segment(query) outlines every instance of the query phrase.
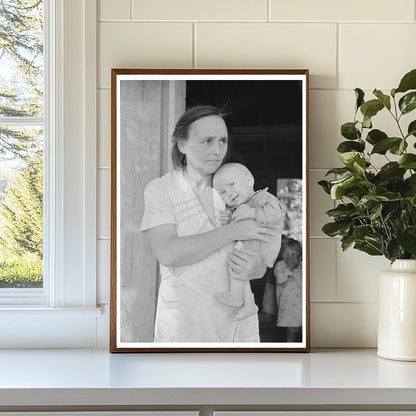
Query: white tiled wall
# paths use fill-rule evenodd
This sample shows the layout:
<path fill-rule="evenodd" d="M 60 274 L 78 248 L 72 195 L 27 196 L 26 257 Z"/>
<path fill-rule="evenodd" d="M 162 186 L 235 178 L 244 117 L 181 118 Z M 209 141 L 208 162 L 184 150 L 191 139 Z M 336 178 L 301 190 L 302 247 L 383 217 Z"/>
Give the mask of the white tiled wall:
<path fill-rule="evenodd" d="M 109 300 L 110 166 L 111 160 L 110 137 L 110 71 L 111 67 L 159 68 L 309 68 L 311 85 L 310 96 L 310 217 L 311 315 L 311 338 L 313 347 L 368 347 L 376 345 L 377 277 L 379 271 L 388 266 L 387 261 L 354 251 L 341 252 L 338 240 L 326 238 L 320 229 L 326 220 L 324 213 L 334 205 L 315 183 L 324 177 L 325 170 L 337 164 L 336 146 L 340 139 L 339 126 L 354 117 L 354 87 L 362 87 L 369 95 L 374 88 L 390 90 L 405 72 L 416 67 L 416 41 L 415 0 L 266 0 L 153 0 L 98 0 L 98 83 L 98 214 L 98 300 L 107 305 Z M 380 116 L 378 122 L 382 129 L 392 125 L 387 116 Z"/>

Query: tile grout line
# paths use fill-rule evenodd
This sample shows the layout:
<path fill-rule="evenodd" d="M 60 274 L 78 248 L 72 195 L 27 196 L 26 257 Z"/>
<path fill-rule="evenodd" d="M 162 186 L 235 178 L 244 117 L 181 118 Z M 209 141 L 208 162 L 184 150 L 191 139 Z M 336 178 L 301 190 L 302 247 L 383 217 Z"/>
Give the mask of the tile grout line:
<path fill-rule="evenodd" d="M 268 0 L 267 3 L 267 22 L 271 22 L 271 0 Z"/>
<path fill-rule="evenodd" d="M 337 239 L 335 240 L 340 240 L 340 237 L 330 237 L 324 234 L 320 235 L 315 235 L 309 236 L 309 240 L 327 240 L 331 241 Z"/>
<path fill-rule="evenodd" d="M 237 19 L 226 19 L 222 20 L 218 19 L 203 20 L 201 19 L 197 20 L 187 19 L 182 20 L 178 19 L 102 19 L 98 19 L 97 23 L 164 23 L 171 24 L 180 23 L 212 23 L 210 24 L 221 23 L 229 24 L 236 23 L 245 23 L 249 24 L 264 23 L 295 24 L 305 24 L 309 25 L 322 24 L 343 24 L 366 25 L 378 25 L 391 24 L 404 25 L 402 24 L 414 25 L 414 20 L 380 20 L 376 21 L 372 20 L 328 20 L 272 20 L 268 21 L 268 18 L 265 19 L 255 19 L 251 20 Z"/>
<path fill-rule="evenodd" d="M 336 57 L 337 61 L 336 63 L 337 83 L 337 90 L 339 90 L 340 84 L 340 73 L 341 61 L 340 63 L 341 57 L 341 43 L 340 45 L 341 39 L 341 32 L 340 34 L 341 28 L 341 24 L 337 22 L 337 32 L 336 36 L 337 48 L 337 53 Z"/>
<path fill-rule="evenodd" d="M 130 20 L 133 21 L 133 0 L 130 0 Z"/>
<path fill-rule="evenodd" d="M 335 274 L 334 279 L 335 277 L 334 288 L 334 292 L 333 296 L 334 300 L 334 303 L 338 303 L 338 295 L 337 297 L 338 289 L 338 257 L 337 253 L 338 253 L 337 245 L 340 244 L 340 241 L 336 241 L 336 245 L 335 243 L 333 249 L 334 250 L 335 270 Z"/>
<path fill-rule="evenodd" d="M 326 301 L 311 301 L 311 305 L 312 304 L 318 305 L 316 304 L 323 305 L 334 305 L 336 306 L 341 305 L 376 305 L 379 303 L 376 301 L 342 301 L 338 302 Z"/>
<path fill-rule="evenodd" d="M 338 256 L 341 243 L 341 237 L 338 236 L 336 239 L 336 244 L 334 245 L 335 253 L 334 252 L 335 260 L 335 302 L 338 303 L 339 299 L 338 293 L 339 281 L 339 256 Z M 336 208 L 336 200 L 332 201 L 333 208 Z"/>
<path fill-rule="evenodd" d="M 193 29 L 192 36 L 192 43 L 193 41 L 192 50 L 192 68 L 196 69 L 197 67 L 196 47 L 196 45 L 197 37 L 196 39 L 197 33 L 196 35 L 197 29 L 197 23 L 195 22 L 193 22 L 192 29 Z"/>

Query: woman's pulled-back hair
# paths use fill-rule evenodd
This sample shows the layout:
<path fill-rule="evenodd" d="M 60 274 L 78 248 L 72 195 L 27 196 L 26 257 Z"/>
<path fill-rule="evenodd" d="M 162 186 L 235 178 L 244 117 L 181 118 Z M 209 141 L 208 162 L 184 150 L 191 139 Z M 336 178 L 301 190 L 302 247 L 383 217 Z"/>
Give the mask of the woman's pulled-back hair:
<path fill-rule="evenodd" d="M 218 116 L 224 119 L 226 113 L 221 109 L 211 105 L 197 105 L 187 109 L 179 119 L 176 124 L 172 137 L 172 162 L 174 168 L 182 168 L 186 167 L 186 155 L 180 152 L 178 145 L 179 141 L 188 139 L 189 130 L 192 123 L 204 117 L 213 116 Z"/>

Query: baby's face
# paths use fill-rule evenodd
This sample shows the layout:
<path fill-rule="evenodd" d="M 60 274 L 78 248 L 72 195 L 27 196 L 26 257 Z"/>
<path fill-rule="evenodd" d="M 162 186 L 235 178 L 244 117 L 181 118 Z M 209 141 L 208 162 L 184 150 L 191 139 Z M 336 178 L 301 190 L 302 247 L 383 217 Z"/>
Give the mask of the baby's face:
<path fill-rule="evenodd" d="M 252 195 L 254 191 L 247 176 L 245 175 L 237 169 L 230 168 L 215 175 L 213 185 L 228 207 L 238 206 L 246 202 Z"/>

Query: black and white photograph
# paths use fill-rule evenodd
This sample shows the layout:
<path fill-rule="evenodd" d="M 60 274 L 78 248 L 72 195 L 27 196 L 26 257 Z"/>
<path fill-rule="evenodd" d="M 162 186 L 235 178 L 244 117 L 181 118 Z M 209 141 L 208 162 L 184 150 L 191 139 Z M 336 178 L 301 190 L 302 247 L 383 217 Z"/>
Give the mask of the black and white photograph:
<path fill-rule="evenodd" d="M 308 164 L 308 70 L 158 70 L 112 69 L 111 256 L 111 313 L 110 352 L 220 351 L 309 351 Z"/>

